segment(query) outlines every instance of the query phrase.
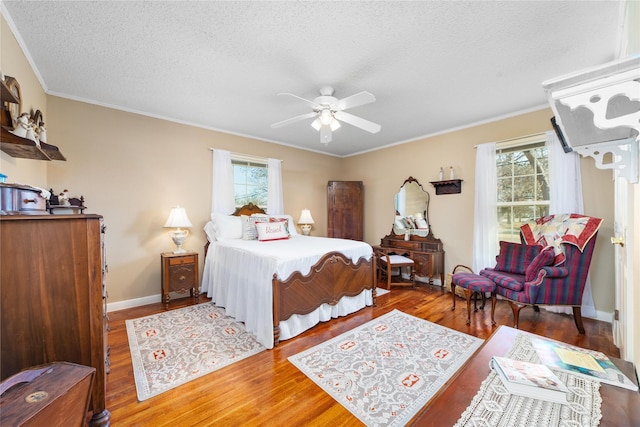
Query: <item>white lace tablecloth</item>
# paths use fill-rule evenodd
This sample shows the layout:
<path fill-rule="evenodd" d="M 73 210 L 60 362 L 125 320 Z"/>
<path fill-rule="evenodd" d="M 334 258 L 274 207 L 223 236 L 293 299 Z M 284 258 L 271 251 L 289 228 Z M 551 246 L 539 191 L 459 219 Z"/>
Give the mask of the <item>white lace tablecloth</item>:
<path fill-rule="evenodd" d="M 564 382 L 569 389 L 568 398 L 569 404 L 562 405 L 541 400 L 511 395 L 504 387 L 499 377 L 492 371 L 483 382 L 478 392 L 473 399 L 469 407 L 464 411 L 454 427 L 472 426 L 501 427 L 531 426 L 594 427 L 599 425 L 602 416 L 601 409 L 602 399 L 599 392 L 600 383 L 562 372 L 554 372 Z M 539 363 L 539 359 L 527 336 L 523 334 L 518 334 L 512 348 L 506 356 L 512 359 Z"/>

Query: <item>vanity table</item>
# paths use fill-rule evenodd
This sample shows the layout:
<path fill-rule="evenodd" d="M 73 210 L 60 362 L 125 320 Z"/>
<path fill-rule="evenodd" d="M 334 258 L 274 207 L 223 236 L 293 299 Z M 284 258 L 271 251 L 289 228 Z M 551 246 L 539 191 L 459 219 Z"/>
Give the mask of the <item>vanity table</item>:
<path fill-rule="evenodd" d="M 428 211 L 429 195 L 415 178 L 409 177 L 403 184 L 394 199 L 395 217 L 391 233 L 381 239 L 380 249 L 387 253 L 407 256 L 414 261 L 416 280 L 428 278 L 429 284 L 433 284 L 434 277 L 440 277 L 440 286 L 444 285 L 444 253 L 442 241 L 434 237 L 428 218 Z"/>

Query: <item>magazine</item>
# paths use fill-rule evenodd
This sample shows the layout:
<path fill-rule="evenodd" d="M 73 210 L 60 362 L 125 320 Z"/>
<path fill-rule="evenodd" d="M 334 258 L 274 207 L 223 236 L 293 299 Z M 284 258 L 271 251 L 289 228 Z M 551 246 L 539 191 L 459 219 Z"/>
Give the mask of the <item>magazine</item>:
<path fill-rule="evenodd" d="M 638 391 L 638 387 L 628 377 L 623 374 L 605 354 L 597 351 L 585 349 L 557 341 L 535 337 L 531 337 L 531 342 L 542 363 L 552 369 L 559 370 L 589 379 L 628 389 L 634 391 Z"/>
<path fill-rule="evenodd" d="M 554 373 L 545 365 L 516 360 L 495 356 L 491 360 L 490 366 L 497 374 L 506 388 L 511 394 L 563 404 L 568 404 L 567 395 L 568 389 Z"/>

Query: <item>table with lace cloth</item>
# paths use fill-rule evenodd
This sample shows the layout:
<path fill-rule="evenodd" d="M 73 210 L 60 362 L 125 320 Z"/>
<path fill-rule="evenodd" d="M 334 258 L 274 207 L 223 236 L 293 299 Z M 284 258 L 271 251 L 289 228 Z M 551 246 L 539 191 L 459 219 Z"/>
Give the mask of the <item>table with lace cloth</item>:
<path fill-rule="evenodd" d="M 438 394 L 419 411 L 409 424 L 416 427 L 467 426 L 581 426 L 597 425 L 605 427 L 640 426 L 640 393 L 603 383 L 584 383 L 559 375 L 566 382 L 575 390 L 579 390 L 577 396 L 569 397 L 570 404 L 554 408 L 547 405 L 544 401 L 538 402 L 534 399 L 522 399 L 505 395 L 494 381 L 501 381 L 492 374 L 489 362 L 493 356 L 506 356 L 523 360 L 532 360 L 534 355 L 525 339 L 536 335 L 501 324 L 451 380 L 441 388 Z M 633 363 L 611 356 L 612 362 L 629 378 L 637 384 L 636 370 Z"/>
<path fill-rule="evenodd" d="M 594 427 L 599 425 L 602 416 L 601 409 L 602 399 L 599 392 L 600 382 L 561 372 L 555 373 L 569 390 L 567 397 L 569 403 L 565 405 L 542 400 L 513 395 L 506 390 L 497 374 L 492 370 L 482 383 L 480 389 L 469 406 L 462 414 L 455 427 L 472 426 L 494 426 L 498 427 L 535 426 L 573 426 Z M 508 358 L 536 363 L 540 361 L 528 337 L 523 334 L 518 334 L 512 348 L 506 356 Z"/>

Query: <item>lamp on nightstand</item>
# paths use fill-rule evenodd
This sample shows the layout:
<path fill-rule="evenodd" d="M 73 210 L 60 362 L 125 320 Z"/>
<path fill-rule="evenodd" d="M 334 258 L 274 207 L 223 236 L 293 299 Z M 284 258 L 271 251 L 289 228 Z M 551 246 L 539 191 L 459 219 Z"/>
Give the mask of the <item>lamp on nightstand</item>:
<path fill-rule="evenodd" d="M 171 209 L 169 217 L 164 225 L 164 228 L 173 228 L 173 230 L 169 231 L 169 235 L 178 248 L 173 253 L 175 254 L 187 252 L 181 247 L 190 232 L 181 228 L 193 227 L 187 216 L 185 209 L 181 207 L 177 206 Z"/>
<path fill-rule="evenodd" d="M 310 235 L 311 228 L 313 223 L 314 225 L 314 221 L 312 217 L 309 209 L 303 209 L 299 218 L 298 223 L 300 225 L 303 235 L 307 236 Z"/>

